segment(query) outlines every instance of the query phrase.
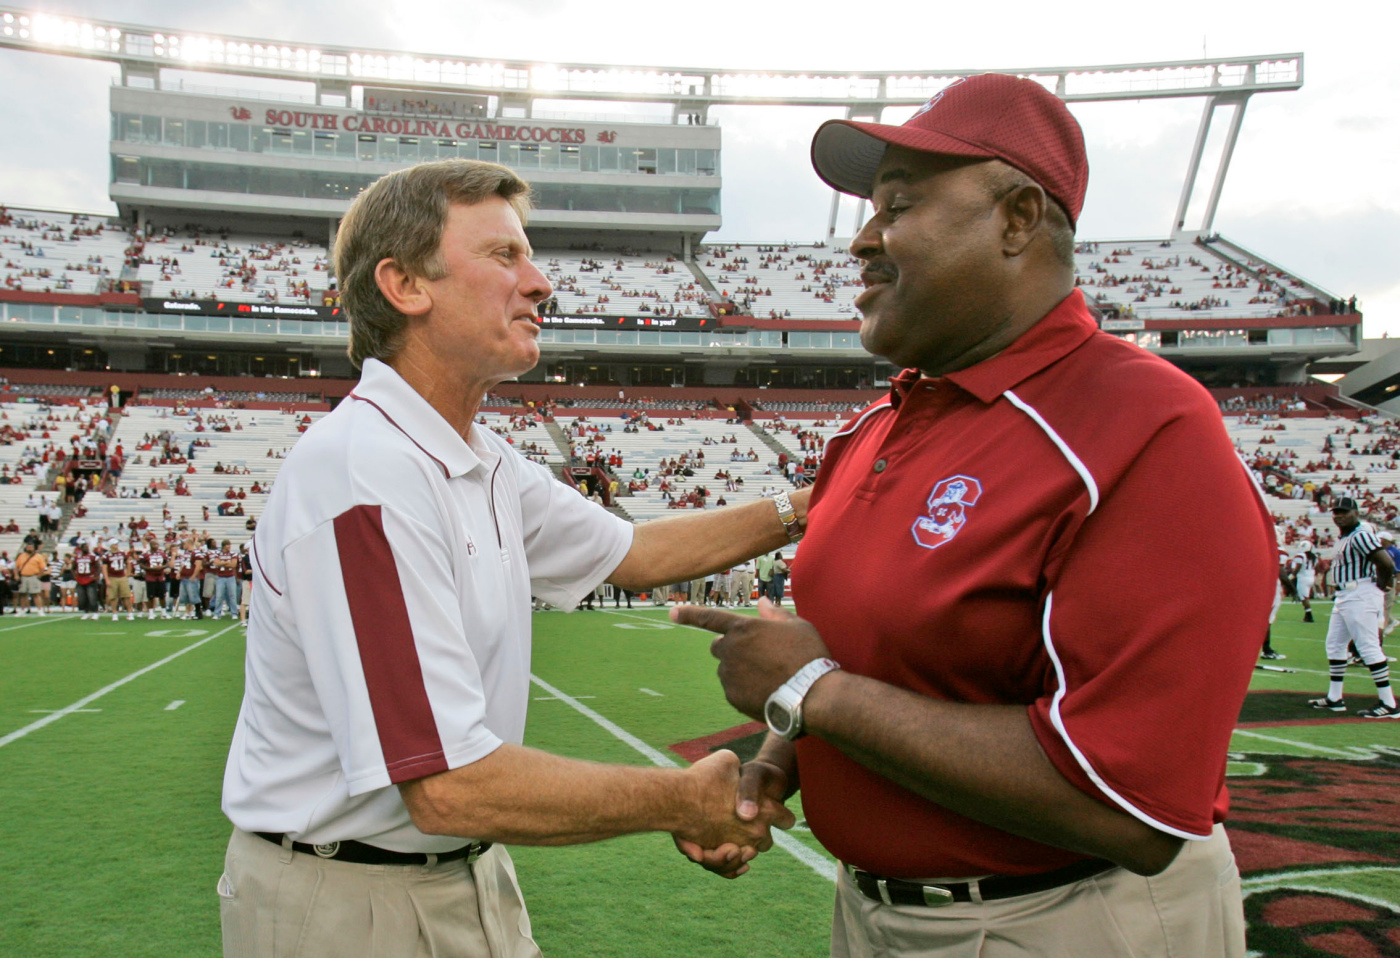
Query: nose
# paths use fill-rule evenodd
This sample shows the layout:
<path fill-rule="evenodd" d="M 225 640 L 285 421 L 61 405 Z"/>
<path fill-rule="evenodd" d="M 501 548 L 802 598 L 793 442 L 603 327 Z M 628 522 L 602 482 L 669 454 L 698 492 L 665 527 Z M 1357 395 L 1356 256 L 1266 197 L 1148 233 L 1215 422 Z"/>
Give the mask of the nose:
<path fill-rule="evenodd" d="M 872 258 L 882 250 L 882 244 L 879 232 L 873 225 L 877 216 L 873 216 L 868 219 L 852 240 L 848 251 L 857 258 L 868 260 Z"/>
<path fill-rule="evenodd" d="M 546 277 L 531 260 L 525 260 L 525 266 L 521 277 L 520 292 L 526 298 L 537 304 L 548 298 L 552 292 L 552 286 Z"/>

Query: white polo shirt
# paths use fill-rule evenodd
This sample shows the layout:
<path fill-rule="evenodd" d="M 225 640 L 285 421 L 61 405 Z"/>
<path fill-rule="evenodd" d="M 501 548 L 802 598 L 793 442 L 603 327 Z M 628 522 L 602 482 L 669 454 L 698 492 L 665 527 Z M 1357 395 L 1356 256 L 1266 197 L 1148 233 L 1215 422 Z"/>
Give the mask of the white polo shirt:
<path fill-rule="evenodd" d="M 442 852 L 465 844 L 458 838 L 425 835 L 415 828 L 395 785 L 477 761 L 505 742 L 521 743 L 529 698 L 532 594 L 558 607 L 571 608 L 619 565 L 632 544 L 632 527 L 555 479 L 547 469 L 526 460 L 490 430 L 473 427 L 469 444 L 388 365 L 367 359 L 359 385 L 334 412 L 307 430 L 287 458 L 253 537 L 253 595 L 247 645 L 245 693 L 225 774 L 222 809 L 236 826 L 248 831 L 284 832 L 308 844 L 354 839 L 401 852 Z"/>

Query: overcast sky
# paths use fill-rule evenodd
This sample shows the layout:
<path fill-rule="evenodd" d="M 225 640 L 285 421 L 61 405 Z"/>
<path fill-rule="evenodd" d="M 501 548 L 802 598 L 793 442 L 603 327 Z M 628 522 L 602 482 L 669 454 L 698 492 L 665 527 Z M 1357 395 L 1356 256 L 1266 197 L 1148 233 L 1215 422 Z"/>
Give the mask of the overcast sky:
<path fill-rule="evenodd" d="M 698 4 L 561 0 L 417 0 L 389 3 L 360 0 L 263 0 L 211 6 L 166 0 L 70 0 L 41 7 L 45 12 L 304 43 L 359 45 L 468 57 L 599 63 L 811 70 L 885 69 L 914 71 L 1102 64 L 1299 52 L 1306 55 L 1305 85 L 1299 92 L 1256 95 L 1249 104 L 1214 229 L 1340 296 L 1357 295 L 1366 311 L 1366 336 L 1400 335 L 1400 73 L 1395 64 L 1393 35 L 1376 17 L 1383 5 L 1345 2 L 1256 4 L 1187 0 L 1156 4 L 930 3 L 926 0 L 785 4 L 703 0 Z M 118 74 L 114 65 L 0 49 L 0 129 L 0 203 L 108 212 L 108 86 Z M 1086 239 L 1163 237 L 1169 230 L 1204 100 L 1194 99 L 1074 105 L 1090 150 L 1091 179 L 1078 233 Z M 718 239 L 814 241 L 824 234 L 831 195 L 808 165 L 808 144 L 815 127 L 835 110 L 736 107 L 715 110 L 723 128 L 724 226 Z M 848 207 L 839 232 L 850 235 L 853 210 Z M 207 81 L 236 87 L 236 77 Z"/>

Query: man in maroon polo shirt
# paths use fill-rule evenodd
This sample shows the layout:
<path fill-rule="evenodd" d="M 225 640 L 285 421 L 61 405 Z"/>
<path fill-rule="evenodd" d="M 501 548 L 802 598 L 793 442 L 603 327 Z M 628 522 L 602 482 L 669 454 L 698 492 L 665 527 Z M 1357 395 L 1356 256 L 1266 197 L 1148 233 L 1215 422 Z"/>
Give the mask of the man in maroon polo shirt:
<path fill-rule="evenodd" d="M 863 263 L 862 345 L 904 367 L 886 398 L 866 409 L 830 441 L 811 503 L 794 594 L 800 619 L 765 604 L 759 619 L 684 607 L 674 617 L 724 634 L 713 645 L 727 699 L 771 728 L 758 759 L 746 766 L 739 802 L 801 790 L 812 833 L 840 860 L 832 955 L 926 955 L 990 958 L 1030 955 L 1243 956 L 1244 934 L 1239 877 L 1223 829 L 1226 753 L 1273 597 L 1273 527 L 1205 389 L 1165 362 L 1102 331 L 1074 283 L 1073 234 L 1089 175 L 1080 128 L 1061 102 L 1033 81 L 989 74 L 954 82 L 901 127 L 833 120 L 818 129 L 811 152 L 818 174 L 837 189 L 873 200 L 874 213 L 850 246 Z M 687 855 L 726 875 L 740 868 L 683 843 Z"/>

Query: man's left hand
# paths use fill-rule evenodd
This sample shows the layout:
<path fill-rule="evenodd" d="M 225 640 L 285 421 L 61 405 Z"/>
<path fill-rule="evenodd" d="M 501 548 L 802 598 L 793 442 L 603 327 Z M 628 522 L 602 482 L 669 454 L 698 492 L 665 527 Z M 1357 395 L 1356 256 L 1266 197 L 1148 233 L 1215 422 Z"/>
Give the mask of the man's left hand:
<path fill-rule="evenodd" d="M 719 661 L 718 674 L 727 700 L 739 711 L 762 722 L 765 703 L 771 694 L 805 665 L 815 659 L 828 656 L 829 652 L 816 629 L 809 623 L 774 605 L 766 598 L 759 601 L 757 618 L 696 606 L 678 606 L 669 613 L 673 621 L 721 634 L 711 644 L 711 652 Z"/>

